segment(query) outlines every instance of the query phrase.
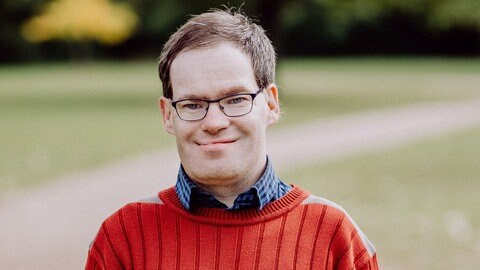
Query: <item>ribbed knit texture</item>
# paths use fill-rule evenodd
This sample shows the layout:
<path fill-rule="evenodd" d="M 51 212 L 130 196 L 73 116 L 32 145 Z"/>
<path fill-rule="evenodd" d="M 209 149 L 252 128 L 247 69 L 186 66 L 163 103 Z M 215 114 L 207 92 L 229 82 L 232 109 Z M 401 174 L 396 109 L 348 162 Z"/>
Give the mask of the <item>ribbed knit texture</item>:
<path fill-rule="evenodd" d="M 375 254 L 370 254 L 355 227 L 344 212 L 340 209 L 322 203 L 303 203 L 310 194 L 296 186 L 289 193 L 278 200 L 265 206 L 261 211 L 254 209 L 232 211 L 222 209 L 200 208 L 191 213 L 184 209 L 173 188 L 159 192 L 159 203 L 136 202 L 126 205 L 107 219 L 102 225 L 98 234 L 90 249 L 85 269 L 228 269 L 367 269 L 378 270 Z"/>

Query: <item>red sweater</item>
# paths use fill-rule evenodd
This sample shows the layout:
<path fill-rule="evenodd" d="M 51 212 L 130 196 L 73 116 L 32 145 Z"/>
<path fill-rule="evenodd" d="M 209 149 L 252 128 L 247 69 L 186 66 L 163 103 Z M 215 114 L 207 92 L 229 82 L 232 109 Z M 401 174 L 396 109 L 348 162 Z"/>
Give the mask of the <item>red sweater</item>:
<path fill-rule="evenodd" d="M 374 270 L 378 269 L 375 252 L 372 245 L 341 208 L 331 202 L 311 195 L 301 188 L 295 186 L 290 192 L 278 200 L 267 205 L 260 211 L 256 209 L 240 210 L 229 210 L 202 208 L 189 212 L 184 209 L 177 197 L 174 188 L 164 190 L 152 200 L 128 204 L 109 217 L 102 225 L 97 236 L 90 249 L 85 269 L 216 269 L 350 269 L 366 269 Z"/>

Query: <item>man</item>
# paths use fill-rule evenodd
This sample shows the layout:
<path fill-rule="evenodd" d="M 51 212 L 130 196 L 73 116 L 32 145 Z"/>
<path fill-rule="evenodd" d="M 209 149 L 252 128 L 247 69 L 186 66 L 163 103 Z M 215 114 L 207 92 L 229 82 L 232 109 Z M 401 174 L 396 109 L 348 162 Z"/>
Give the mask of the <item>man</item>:
<path fill-rule="evenodd" d="M 280 111 L 277 87 L 274 83 L 275 67 L 275 52 L 263 29 L 236 11 L 221 11 L 215 10 L 192 18 L 172 35 L 165 45 L 160 58 L 159 71 L 163 86 L 163 95 L 159 103 L 166 131 L 176 137 L 177 147 L 181 162 L 176 185 L 150 199 L 126 205 L 111 216 L 104 222 L 89 252 L 86 269 L 378 269 L 374 247 L 345 212 L 336 204 L 310 194 L 299 187 L 287 185 L 275 176 L 271 163 L 267 156 L 266 129 L 279 119 Z"/>

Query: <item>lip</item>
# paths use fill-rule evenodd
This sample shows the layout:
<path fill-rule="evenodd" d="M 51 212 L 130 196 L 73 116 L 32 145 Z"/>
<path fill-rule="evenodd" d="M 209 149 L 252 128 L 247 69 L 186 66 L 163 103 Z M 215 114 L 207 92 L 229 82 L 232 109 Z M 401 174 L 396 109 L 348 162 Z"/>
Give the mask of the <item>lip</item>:
<path fill-rule="evenodd" d="M 220 140 L 216 140 L 201 142 L 197 142 L 198 145 L 208 145 L 223 144 L 227 144 L 235 142 L 237 140 L 231 139 L 218 139 Z"/>
<path fill-rule="evenodd" d="M 223 150 L 230 145 L 237 141 L 238 140 L 232 139 L 220 139 L 216 140 L 208 141 L 203 141 L 195 143 L 202 149 L 202 150 L 211 152 L 212 151 L 218 151 Z"/>

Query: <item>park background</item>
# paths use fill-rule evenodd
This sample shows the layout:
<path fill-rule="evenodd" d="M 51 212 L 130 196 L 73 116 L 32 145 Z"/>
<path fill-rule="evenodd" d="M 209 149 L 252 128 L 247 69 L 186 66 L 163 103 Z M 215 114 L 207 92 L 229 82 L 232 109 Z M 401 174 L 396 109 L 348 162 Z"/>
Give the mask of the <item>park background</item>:
<path fill-rule="evenodd" d="M 164 42 L 188 17 L 228 3 L 224 1 L 134 0 L 117 1 L 97 0 L 22 0 L 4 0 L 0 4 L 0 121 L 2 128 L 0 136 L 0 230 L 8 220 L 36 224 L 25 212 L 23 219 L 1 215 L 14 208 L 13 204 L 72 180 L 71 175 L 101 170 L 116 162 L 173 149 L 174 139 L 164 133 L 156 102 L 161 93 L 161 85 L 156 72 L 156 60 Z M 381 0 L 263 0 L 259 1 L 229 1 L 229 6 L 241 6 L 245 13 L 256 18 L 272 39 L 279 55 L 277 74 L 283 109 L 282 121 L 271 131 L 280 133 L 339 118 L 412 106 L 447 104 L 478 100 L 480 93 L 480 2 L 475 0 Z M 458 128 L 407 143 L 369 149 L 337 158 L 298 164 L 293 161 L 279 173 L 286 182 L 298 184 L 345 207 L 377 247 L 381 269 L 476 269 L 480 263 L 480 141 L 480 123 L 466 128 Z M 44 245 L 25 250 L 25 258 L 12 254 L 21 236 L 6 235 L 7 229 L 0 233 L 0 260 L 12 269 L 27 269 L 28 261 L 38 269 L 78 269 L 85 258 L 88 246 L 106 213 L 95 220 L 95 228 L 73 243 L 45 243 L 56 238 L 44 237 Z M 64 253 L 27 253 L 57 245 Z M 39 228 L 25 233 L 41 234 L 49 228 Z M 67 223 L 62 217 L 50 216 L 55 223 Z M 127 201 L 123 201 L 105 212 L 110 213 Z M 67 252 L 78 247 L 83 247 L 79 253 Z M 67 267 L 63 262 L 71 260 L 73 266 Z M 54 256 L 65 257 L 64 261 L 54 260 Z M 44 213 L 56 213 L 47 207 Z M 81 183 L 81 177 L 72 178 Z"/>

